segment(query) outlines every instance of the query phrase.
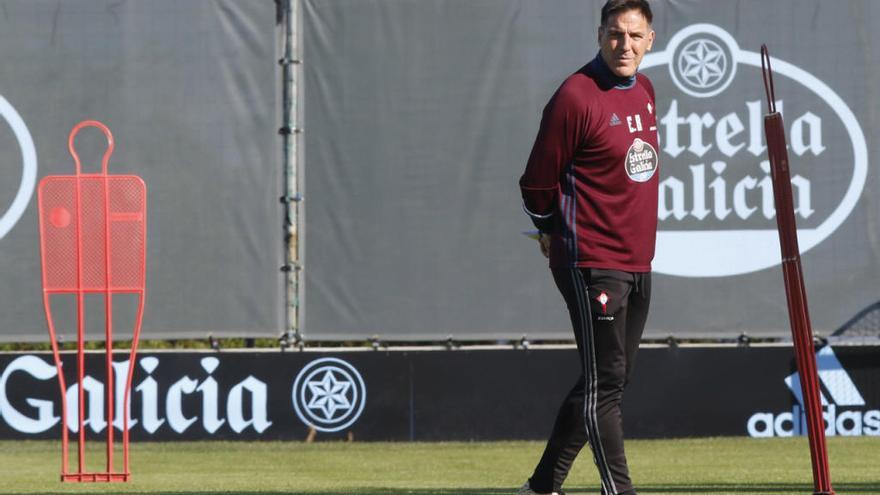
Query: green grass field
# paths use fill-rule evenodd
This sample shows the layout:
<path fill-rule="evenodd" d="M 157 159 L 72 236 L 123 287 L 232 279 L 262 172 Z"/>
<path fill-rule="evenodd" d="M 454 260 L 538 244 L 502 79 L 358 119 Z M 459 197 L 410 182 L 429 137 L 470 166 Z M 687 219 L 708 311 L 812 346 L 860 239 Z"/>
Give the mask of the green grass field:
<path fill-rule="evenodd" d="M 214 442 L 136 443 L 132 445 L 132 482 L 115 484 L 59 483 L 60 443 L 53 441 L 0 442 L 0 493 L 141 493 L 184 494 L 233 493 L 256 494 L 301 494 L 440 495 L 513 494 L 528 476 L 544 445 L 539 442 L 407 443 L 361 443 L 319 442 L 310 444 L 286 442 Z M 633 477 L 641 494 L 812 494 L 811 474 L 805 438 L 759 440 L 744 438 L 714 438 L 710 439 L 629 441 L 627 447 Z M 838 494 L 880 494 L 880 438 L 829 438 L 833 482 Z M 580 456 L 566 485 L 567 493 L 598 494 L 598 482 L 588 454 Z M 98 444 L 87 456 L 90 465 L 101 460 Z"/>

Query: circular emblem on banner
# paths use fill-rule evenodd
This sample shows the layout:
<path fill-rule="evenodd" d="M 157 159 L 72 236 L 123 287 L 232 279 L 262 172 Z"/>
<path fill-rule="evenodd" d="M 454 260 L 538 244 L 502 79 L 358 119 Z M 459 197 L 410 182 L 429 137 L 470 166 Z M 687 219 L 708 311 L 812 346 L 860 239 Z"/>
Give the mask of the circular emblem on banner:
<path fill-rule="evenodd" d="M 625 166 L 627 174 L 631 179 L 637 182 L 645 182 L 651 179 L 657 169 L 658 159 L 657 153 L 651 144 L 637 138 L 633 142 L 628 151 L 625 161 Z"/>
<path fill-rule="evenodd" d="M 671 52 L 669 67 L 672 80 L 680 90 L 692 96 L 703 98 L 717 95 L 728 87 L 735 77 L 736 65 L 734 54 L 738 49 L 736 42 L 725 30 L 704 28 L 697 30 L 685 29 L 676 34 L 670 41 L 667 50 Z"/>
<path fill-rule="evenodd" d="M 660 178 L 656 254 L 652 264 L 654 272 L 683 277 L 724 277 L 749 273 L 779 265 L 781 257 L 773 197 L 768 193 L 771 183 L 771 172 L 762 135 L 763 98 L 755 89 L 761 87 L 761 56 L 757 52 L 740 49 L 735 39 L 722 27 L 701 22 L 687 26 L 671 36 L 666 49 L 646 54 L 639 69 L 652 78 L 654 71 L 667 71 L 670 77 L 657 77 L 657 89 L 668 96 L 654 112 L 658 115 L 663 143 L 662 152 L 675 160 L 664 162 L 664 175 Z M 771 59 L 777 84 L 785 87 L 786 99 L 799 102 L 786 108 L 786 132 L 792 163 L 798 163 L 791 176 L 800 252 L 805 253 L 833 235 L 856 208 L 866 186 L 869 156 L 865 133 L 848 103 L 830 86 L 805 69 L 783 59 Z"/>
<path fill-rule="evenodd" d="M 311 362 L 302 369 L 295 379 L 292 391 L 292 400 L 296 414 L 303 423 L 323 432 L 334 432 L 342 430 L 353 424 L 362 413 L 366 399 L 366 387 L 360 374 L 352 365 L 338 358 L 321 358 Z"/>
<path fill-rule="evenodd" d="M 4 237 L 14 226 L 25 211 L 32 195 L 36 181 L 37 169 L 36 151 L 32 138 L 22 118 L 11 104 L 0 95 L 0 115 L 10 126 L 19 144 L 22 159 L 20 179 L 16 193 L 12 202 L 4 211 L 0 204 L 0 240 Z"/>

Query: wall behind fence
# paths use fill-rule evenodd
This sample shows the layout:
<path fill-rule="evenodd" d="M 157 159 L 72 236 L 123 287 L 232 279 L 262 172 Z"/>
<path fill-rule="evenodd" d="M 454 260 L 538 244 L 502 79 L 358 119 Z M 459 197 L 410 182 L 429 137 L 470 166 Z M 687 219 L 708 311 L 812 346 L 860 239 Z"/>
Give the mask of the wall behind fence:
<path fill-rule="evenodd" d="M 3 1 L 0 12 L 0 94 L 10 106 L 0 105 L 4 119 L 0 124 L 0 340 L 47 340 L 42 306 L 34 177 L 73 173 L 73 163 L 67 152 L 67 134 L 78 121 L 95 118 L 108 124 L 117 138 L 109 172 L 141 174 L 148 187 L 148 293 L 143 338 L 203 337 L 207 335 L 276 335 L 281 331 L 282 287 L 278 270 L 281 262 L 281 175 L 278 159 L 274 1 L 227 1 L 71 2 Z M 98 132 L 84 131 L 76 141 L 86 171 L 96 170 L 105 143 Z M 24 160 L 27 144 L 15 136 L 23 131 L 32 137 L 36 160 Z M 70 317 L 70 302 L 60 301 L 62 318 Z M 69 323 L 59 328 L 69 341 L 75 334 Z M 89 318 L 90 330 L 101 331 L 98 319 Z M 120 314 L 120 323 L 131 323 L 130 314 Z"/>
<path fill-rule="evenodd" d="M 564 307 L 536 245 L 520 233 L 532 227 L 521 211 L 517 182 L 532 144 L 543 106 L 563 79 L 597 53 L 596 29 L 601 2 L 481 0 L 365 1 L 305 0 L 303 4 L 307 202 L 306 336 L 311 339 L 441 339 L 451 335 L 458 339 L 569 338 L 570 330 Z M 647 336 L 732 337 L 742 332 L 764 337 L 785 336 L 788 326 L 762 126 L 764 99 L 758 52 L 761 43 L 769 44 L 790 145 L 801 244 L 815 330 L 828 334 L 878 299 L 875 281 L 880 274 L 877 187 L 870 161 L 877 151 L 878 87 L 878 35 L 870 22 L 880 14 L 880 5 L 869 2 L 774 1 L 654 1 L 657 42 L 641 68 L 655 83 L 661 148 L 661 208 L 654 295 Z"/>
<path fill-rule="evenodd" d="M 520 233 L 532 227 L 521 212 L 517 182 L 535 135 L 542 106 L 563 79 L 594 56 L 600 1 L 302 0 L 306 220 L 304 330 L 308 339 L 455 339 L 569 338 L 564 308 L 535 244 Z M 80 119 L 104 120 L 118 136 L 111 172 L 143 175 L 149 193 L 148 294 L 144 338 L 276 335 L 282 328 L 281 168 L 278 162 L 275 31 L 275 4 L 271 1 L 181 2 L 7 2 L 0 9 L 0 51 L 5 69 L 0 75 L 0 175 L 0 340 L 45 340 L 40 294 L 34 179 L 73 170 L 66 148 L 67 131 Z M 880 276 L 877 187 L 872 168 L 880 73 L 871 21 L 880 11 L 872 2 L 718 1 L 655 2 L 657 41 L 642 70 L 655 82 L 660 123 L 662 200 L 654 296 L 647 336 L 720 337 L 737 335 L 784 336 L 788 331 L 761 129 L 762 91 L 756 51 L 762 41 L 770 46 L 791 147 L 804 264 L 815 329 L 827 334 L 879 299 L 873 283 Z M 86 162 L 102 153 L 100 136 L 84 134 L 80 142 Z M 29 135 L 35 159 L 27 160 Z"/>

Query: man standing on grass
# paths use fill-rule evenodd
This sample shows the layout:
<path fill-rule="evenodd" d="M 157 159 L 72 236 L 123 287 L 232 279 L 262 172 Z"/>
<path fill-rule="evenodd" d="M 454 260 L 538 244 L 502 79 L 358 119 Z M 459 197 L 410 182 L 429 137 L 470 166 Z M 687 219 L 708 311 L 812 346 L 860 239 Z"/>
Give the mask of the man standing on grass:
<path fill-rule="evenodd" d="M 653 45 L 652 12 L 646 0 L 608 0 L 603 7 L 598 31 L 599 53 L 591 62 L 566 79 L 545 107 L 538 134 L 520 183 L 524 209 L 539 230 L 540 250 L 549 260 L 551 271 L 570 314 L 583 372 L 561 405 L 550 438 L 532 477 L 519 491 L 519 495 L 562 493 L 562 485 L 577 454 L 589 442 L 605 495 L 634 494 L 624 450 L 621 407 L 623 391 L 631 373 L 647 316 L 651 287 L 651 262 L 654 256 L 658 201 L 658 145 L 654 91 L 650 80 L 638 72 L 639 63 Z"/>

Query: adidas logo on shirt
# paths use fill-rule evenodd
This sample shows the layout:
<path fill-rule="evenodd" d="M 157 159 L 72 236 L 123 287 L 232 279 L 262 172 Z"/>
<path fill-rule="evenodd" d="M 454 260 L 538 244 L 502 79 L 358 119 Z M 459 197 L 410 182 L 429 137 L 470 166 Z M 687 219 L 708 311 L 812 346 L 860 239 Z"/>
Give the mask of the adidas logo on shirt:
<path fill-rule="evenodd" d="M 616 114 L 617 113 L 613 113 L 610 120 L 609 125 L 610 126 L 616 126 L 621 124 L 621 120 L 619 118 Z"/>

